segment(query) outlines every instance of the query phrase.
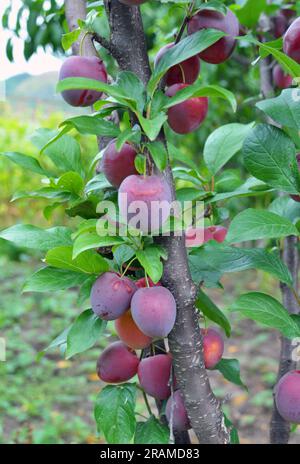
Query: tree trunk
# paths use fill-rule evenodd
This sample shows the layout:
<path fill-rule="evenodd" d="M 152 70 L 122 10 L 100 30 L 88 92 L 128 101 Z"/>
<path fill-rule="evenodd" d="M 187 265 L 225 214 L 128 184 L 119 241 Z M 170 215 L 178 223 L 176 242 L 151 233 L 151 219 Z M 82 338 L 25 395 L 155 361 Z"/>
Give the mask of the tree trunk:
<path fill-rule="evenodd" d="M 157 240 L 167 250 L 168 258 L 164 265 L 163 283 L 174 295 L 177 305 L 177 318 L 175 326 L 169 337 L 169 344 L 173 357 L 174 366 L 177 382 L 184 396 L 186 407 L 193 429 L 201 443 L 210 444 L 225 444 L 229 442 L 229 433 L 225 425 L 221 405 L 212 392 L 204 364 L 202 346 L 202 338 L 199 327 L 197 311 L 195 307 L 196 289 L 191 277 L 188 265 L 184 238 L 176 237 L 161 237 Z M 150 78 L 151 72 L 146 45 L 146 41 L 139 7 L 129 7 L 122 4 L 117 0 L 105 0 L 105 6 L 111 33 L 109 48 L 121 70 L 133 71 L 146 84 Z M 66 0 L 66 7 L 69 2 L 71 11 L 82 11 L 84 0 Z M 174 193 L 174 183 L 171 169 L 169 165 L 165 173 L 166 178 Z M 80 9 L 77 4 L 81 4 Z"/>

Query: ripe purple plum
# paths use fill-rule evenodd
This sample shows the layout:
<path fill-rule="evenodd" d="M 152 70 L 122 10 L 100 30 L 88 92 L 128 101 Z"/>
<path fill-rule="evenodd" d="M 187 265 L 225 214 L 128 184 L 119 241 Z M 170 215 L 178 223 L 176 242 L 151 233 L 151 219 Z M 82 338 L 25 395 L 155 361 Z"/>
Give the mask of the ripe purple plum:
<path fill-rule="evenodd" d="M 286 32 L 283 38 L 283 47 L 284 53 L 297 62 L 300 63 L 300 17 L 298 17 L 298 18 L 294 20 Z"/>
<path fill-rule="evenodd" d="M 275 86 L 280 89 L 283 89 L 291 87 L 293 80 L 292 76 L 285 74 L 283 70 L 280 65 L 275 65 L 273 69 L 273 81 Z"/>
<path fill-rule="evenodd" d="M 107 320 L 113 320 L 117 319 L 129 309 L 132 297 L 137 289 L 133 281 L 126 277 L 122 277 L 113 272 L 106 272 L 97 279 L 92 288 L 91 295 L 91 303 L 93 312 L 102 319 Z"/>
<path fill-rule="evenodd" d="M 186 247 L 197 247 L 202 245 L 212 240 L 214 240 L 220 243 L 224 242 L 226 238 L 228 230 L 222 226 L 211 226 L 204 229 L 191 227 L 187 229 L 185 236 L 186 236 Z"/>
<path fill-rule="evenodd" d="M 124 343 L 120 341 L 111 344 L 103 351 L 98 360 L 97 365 L 97 373 L 99 378 L 103 381 L 109 383 L 119 383 L 128 381 L 137 374 L 139 360 L 134 350 L 124 344 Z"/>
<path fill-rule="evenodd" d="M 171 392 L 170 384 L 172 363 L 172 357 L 168 354 L 161 354 L 150 357 L 142 359 L 138 367 L 138 376 L 140 384 L 146 393 L 155 398 L 161 400 L 165 400 L 170 396 Z"/>
<path fill-rule="evenodd" d="M 195 131 L 206 118 L 208 110 L 208 97 L 193 97 L 175 105 L 168 110 L 168 123 L 173 130 L 175 132 L 179 134 L 186 134 Z M 166 94 L 169 97 L 173 97 L 179 91 L 187 87 L 187 84 L 175 84 L 167 89 Z"/>
<path fill-rule="evenodd" d="M 97 57 L 91 57 L 73 56 L 66 59 L 61 68 L 59 76 L 59 81 L 69 78 L 79 77 L 82 78 L 87 78 L 100 81 L 106 83 L 107 81 L 107 72 L 103 61 Z M 75 89 L 73 90 L 67 90 L 62 92 L 62 96 L 67 103 L 75 107 L 84 107 L 93 105 L 98 100 L 102 97 L 102 93 L 97 91 L 86 89 Z"/>
<path fill-rule="evenodd" d="M 168 87 L 178 83 L 193 84 L 196 80 L 200 72 L 200 60 L 197 55 L 183 61 L 179 64 L 174 66 L 169 69 L 165 76 L 165 80 Z M 168 50 L 174 46 L 173 42 L 162 47 L 156 56 L 155 61 L 155 68 L 163 56 Z"/>
<path fill-rule="evenodd" d="M 236 16 L 227 8 L 226 16 L 216 10 L 204 9 L 194 15 L 188 22 L 188 34 L 192 34 L 200 30 L 210 28 L 225 32 L 227 36 L 222 38 L 218 41 L 199 54 L 200 58 L 208 63 L 219 64 L 225 61 L 230 57 L 234 50 L 236 43 L 235 37 L 239 35 L 239 23 Z"/>
<path fill-rule="evenodd" d="M 173 428 L 176 432 L 180 432 L 187 431 L 191 428 L 191 425 L 187 413 L 184 402 L 183 396 L 180 390 L 174 392 L 173 396 L 170 396 L 167 402 L 166 407 L 166 415 L 168 423 L 170 424 L 172 416 L 172 424 Z"/>
<path fill-rule="evenodd" d="M 135 158 L 137 154 L 136 150 L 128 143 L 124 144 L 120 151 L 117 150 L 116 145 L 116 140 L 114 140 L 109 143 L 104 151 L 100 166 L 101 166 L 101 170 L 105 175 L 108 180 L 114 187 L 118 188 L 126 177 L 133 175 L 138 173 L 135 167 Z"/>
<path fill-rule="evenodd" d="M 122 183 L 119 189 L 119 193 L 118 202 L 121 215 L 128 224 L 145 233 L 155 233 L 167 220 L 170 215 L 170 208 L 172 201 L 172 192 L 167 182 L 163 177 L 156 175 L 147 176 L 135 175 L 130 175 Z"/>
<path fill-rule="evenodd" d="M 200 329 L 203 337 L 203 343 L 204 361 L 206 369 L 211 369 L 215 367 L 222 358 L 224 351 L 224 342 L 223 338 L 217 330 L 211 328 L 206 329 Z"/>
<path fill-rule="evenodd" d="M 225 227 L 221 226 L 215 226 L 211 228 L 215 230 L 212 231 L 213 235 L 213 239 L 219 243 L 223 243 L 225 241 L 228 231 L 229 230 Z"/>
<path fill-rule="evenodd" d="M 209 229 L 210 228 L 204 228 L 206 229 L 200 228 L 191 227 L 186 230 L 185 235 L 185 241 L 186 247 L 197 247 L 201 246 L 211 240 L 213 240 L 213 235 Z"/>
<path fill-rule="evenodd" d="M 157 338 L 164 338 L 170 333 L 174 326 L 176 318 L 176 302 L 171 292 L 167 288 L 156 286 L 158 287 L 146 288 L 142 288 L 137 290 L 132 299 L 131 304 L 132 317 L 139 328 L 142 332 L 150 337 Z"/>
<path fill-rule="evenodd" d="M 279 413 L 286 421 L 291 423 L 300 424 L 300 370 L 295 370 L 289 372 L 282 377 L 275 388 L 275 399 L 277 407 Z"/>
<path fill-rule="evenodd" d="M 128 310 L 119 318 L 115 322 L 115 328 L 118 335 L 121 340 L 128 346 L 133 349 L 143 349 L 149 346 L 152 342 L 152 338 L 144 334 L 138 327 L 134 321 L 130 310 Z"/>
<path fill-rule="evenodd" d="M 135 282 L 135 283 L 138 288 L 144 288 L 148 287 L 147 283 L 146 278 L 142 278 Z M 149 287 L 153 287 L 162 286 L 160 282 L 159 282 L 155 284 L 148 276 L 147 280 L 148 280 Z"/>
<path fill-rule="evenodd" d="M 286 31 L 288 27 L 288 21 L 286 17 L 281 13 L 283 12 L 279 12 L 277 15 L 272 18 L 271 17 L 272 27 L 272 31 L 274 35 L 275 38 L 281 38 L 284 34 Z"/>

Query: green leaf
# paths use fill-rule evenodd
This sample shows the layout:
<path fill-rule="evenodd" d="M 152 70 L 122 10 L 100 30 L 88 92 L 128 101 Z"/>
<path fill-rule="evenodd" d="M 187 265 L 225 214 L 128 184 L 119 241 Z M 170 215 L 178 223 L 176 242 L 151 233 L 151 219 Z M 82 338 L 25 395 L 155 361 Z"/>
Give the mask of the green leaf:
<path fill-rule="evenodd" d="M 59 178 L 56 185 L 61 189 L 64 191 L 67 191 L 73 193 L 74 195 L 78 195 L 83 191 L 84 183 L 82 177 L 76 172 L 66 172 Z"/>
<path fill-rule="evenodd" d="M 130 246 L 126 244 L 122 244 L 118 246 L 113 250 L 113 252 L 114 258 L 119 267 L 120 267 L 125 263 L 127 262 L 135 256 L 135 250 Z"/>
<path fill-rule="evenodd" d="M 206 141 L 203 154 L 206 165 L 212 174 L 214 175 L 238 152 L 242 149 L 243 143 L 251 128 L 253 127 L 254 123 L 251 123 L 247 125 L 235 123 L 231 123 L 220 127 L 213 132 L 211 134 Z"/>
<path fill-rule="evenodd" d="M 242 295 L 236 300 L 230 308 L 231 311 L 238 311 L 245 317 L 272 328 L 279 330 L 286 337 L 291 339 L 300 336 L 300 330 L 298 325 L 290 316 L 285 308 L 275 298 L 263 293 L 254 292 Z"/>
<path fill-rule="evenodd" d="M 266 211 L 251 209 L 247 209 L 236 216 L 230 224 L 227 240 L 230 243 L 239 243 L 250 240 L 268 239 L 275 238 L 280 238 L 292 235 L 298 236 L 297 228 L 287 219 L 270 212 Z"/>
<path fill-rule="evenodd" d="M 145 156 L 141 154 L 138 154 L 135 158 L 134 162 L 135 166 L 135 168 L 139 174 L 144 174 L 146 171 L 146 164 L 147 160 Z"/>
<path fill-rule="evenodd" d="M 100 274 L 107 271 L 109 267 L 106 261 L 98 254 L 90 250 L 84 252 L 74 259 L 72 259 L 73 250 L 72 246 L 65 246 L 61 247 L 58 247 L 51 250 L 47 253 L 45 260 L 49 265 L 60 269 L 69 269 L 76 272 L 82 272 L 90 274 Z"/>
<path fill-rule="evenodd" d="M 17 152 L 3 152 L 5 153 L 0 153 L 1 156 L 4 156 L 13 162 L 25 169 L 39 174 L 45 176 L 51 176 L 40 164 L 38 160 L 30 156 L 25 155 Z"/>
<path fill-rule="evenodd" d="M 211 29 L 205 29 L 191 35 L 182 40 L 175 46 L 168 50 L 163 56 L 156 67 L 148 84 L 148 89 L 151 94 L 153 93 L 164 74 L 173 66 L 182 62 L 183 61 L 196 55 L 215 43 L 226 34 L 222 32 Z"/>
<path fill-rule="evenodd" d="M 11 227 L 0 232 L 0 238 L 12 242 L 17 246 L 27 248 L 38 249 L 36 250 L 46 251 L 54 247 L 65 245 L 69 245 L 72 243 L 71 236 L 71 230 L 65 227 L 57 227 L 44 230 L 38 227 L 31 225 L 25 225 L 19 224 Z"/>
<path fill-rule="evenodd" d="M 53 268 L 49 267 L 46 267 L 39 270 L 27 279 L 25 283 L 23 288 L 23 292 L 53 292 L 79 286 L 85 282 L 87 278 L 86 274 L 75 272 L 69 270 Z"/>
<path fill-rule="evenodd" d="M 95 176 L 86 184 L 85 191 L 86 195 L 99 190 L 103 190 L 107 188 L 111 188 L 112 186 L 111 185 L 103 173 L 100 173 Z"/>
<path fill-rule="evenodd" d="M 70 327 L 67 327 L 63 332 L 58 335 L 45 349 L 44 351 L 47 351 L 55 348 L 59 348 L 64 349 L 66 345 L 67 341 L 67 336 L 70 329 Z"/>
<path fill-rule="evenodd" d="M 66 358 L 69 359 L 76 354 L 81 353 L 85 351 L 94 346 L 94 345 L 99 339 L 106 327 L 107 322 L 102 320 L 95 315 L 91 309 L 88 309 L 81 313 L 75 321 L 71 327 L 68 333 L 67 339 L 67 343 Z"/>
<path fill-rule="evenodd" d="M 273 191 L 273 189 L 263 182 L 253 177 L 249 177 L 244 184 L 243 184 L 234 191 L 230 192 L 219 193 L 211 197 L 206 199 L 206 203 L 214 203 L 237 197 L 241 197 L 260 196 Z"/>
<path fill-rule="evenodd" d="M 136 252 L 136 256 L 142 266 L 147 274 L 155 284 L 159 281 L 162 276 L 163 270 L 163 264 L 161 258 L 165 258 L 165 252 L 161 247 L 157 246 L 150 246 L 143 250 L 139 250 Z"/>
<path fill-rule="evenodd" d="M 163 110 L 170 108 L 188 99 L 196 97 L 211 97 L 220 98 L 228 101 L 230 104 L 234 112 L 236 112 L 237 106 L 236 100 L 234 94 L 228 90 L 216 85 L 210 85 L 203 87 L 199 83 L 195 83 L 197 84 L 190 85 L 179 91 L 174 96 L 170 98 L 164 106 Z"/>
<path fill-rule="evenodd" d="M 279 197 L 274 200 L 270 205 L 268 209 L 271 212 L 288 219 L 293 223 L 297 223 L 300 218 L 300 203 L 295 201 L 288 196 L 283 197 Z"/>
<path fill-rule="evenodd" d="M 165 425 L 164 425 L 152 415 L 147 421 L 143 422 L 138 422 L 137 425 L 135 437 L 134 442 L 136 444 L 169 444 L 169 428 Z"/>
<path fill-rule="evenodd" d="M 135 413 L 136 391 L 136 386 L 133 384 L 128 384 L 106 386 L 98 395 L 96 399 L 94 414 L 98 429 L 102 431 L 106 440 L 110 444 L 127 444 L 132 442 L 135 433 L 136 425 Z"/>
<path fill-rule="evenodd" d="M 67 33 L 62 36 L 62 45 L 64 50 L 67 51 L 78 39 L 81 33 L 81 29 L 79 28 L 73 30 L 72 31 Z"/>
<path fill-rule="evenodd" d="M 45 187 L 35 191 L 30 192 L 26 192 L 20 191 L 15 193 L 12 198 L 11 201 L 15 201 L 24 198 L 43 198 L 56 200 L 58 202 L 62 203 L 68 201 L 72 198 L 72 194 L 69 192 L 65 192 L 53 187 Z"/>
<path fill-rule="evenodd" d="M 254 176 L 279 190 L 294 194 L 300 191 L 300 178 L 296 158 L 295 146 L 291 139 L 281 130 L 273 126 L 265 124 L 259 124 L 250 132 L 244 143 L 243 150 L 245 165 L 249 172 Z"/>
<path fill-rule="evenodd" d="M 224 273 L 240 272 L 250 269 L 259 269 L 272 275 L 290 287 L 294 284 L 290 273 L 287 267 L 280 258 L 278 251 L 269 251 L 262 249 L 250 249 L 226 246 L 227 245 L 211 242 L 202 247 L 194 250 L 193 250 L 189 257 L 189 260 L 192 266 L 192 271 L 193 279 L 197 282 L 203 281 L 210 284 L 215 283 L 216 285 Z"/>
<path fill-rule="evenodd" d="M 155 141 L 157 142 L 147 143 L 146 146 L 150 152 L 154 162 L 156 166 L 160 171 L 164 171 L 166 168 L 168 160 L 168 153 L 167 153 L 165 145 L 161 142 L 159 141 Z"/>
<path fill-rule="evenodd" d="M 198 170 L 198 166 L 197 165 L 193 160 L 188 158 L 187 154 L 183 153 L 182 152 L 182 151 L 172 144 L 168 142 L 167 143 L 168 152 L 171 158 L 185 164 L 191 168 L 192 169 L 196 171 Z"/>
<path fill-rule="evenodd" d="M 125 242 L 120 237 L 116 236 L 105 236 L 101 237 L 95 232 L 88 232 L 80 235 L 74 242 L 73 257 L 76 258 L 87 250 L 96 249 L 102 247 L 106 247 L 121 244 Z"/>
<path fill-rule="evenodd" d="M 135 110 L 142 111 L 143 109 L 145 98 L 144 94 L 145 90 L 143 85 L 139 78 L 134 73 L 126 71 L 122 71 L 118 76 L 116 83 L 109 84 L 96 80 L 85 78 L 68 78 L 60 81 L 57 86 L 57 92 L 62 92 L 66 90 L 80 89 L 87 90 L 85 89 L 95 90 L 102 93 L 102 92 L 114 98 L 120 103 L 135 111 Z"/>
<path fill-rule="evenodd" d="M 80 134 L 90 134 L 99 136 L 104 137 L 117 137 L 120 133 L 120 129 L 112 121 L 108 121 L 102 118 L 98 115 L 83 115 L 70 118 L 64 121 L 60 126 L 70 130 L 73 128 L 77 130 Z"/>
<path fill-rule="evenodd" d="M 68 135 L 64 135 L 43 149 L 47 143 L 55 137 L 56 131 L 51 131 L 47 129 L 38 129 L 32 139 L 32 140 L 43 152 L 46 155 L 52 160 L 56 168 L 60 171 L 66 172 L 71 171 L 76 171 L 81 175 L 83 172 L 83 168 L 81 160 L 81 151 L 79 143 L 72 137 Z"/>
<path fill-rule="evenodd" d="M 272 119 L 281 125 L 299 131 L 300 129 L 300 114 L 298 89 L 284 89 L 280 95 L 274 98 L 267 99 L 257 103 L 256 106 Z"/>
<path fill-rule="evenodd" d="M 233 424 L 228 417 L 224 414 L 225 423 L 226 427 L 230 430 L 230 444 L 240 444 L 239 435 L 238 436 L 238 431 L 233 425 Z"/>
<path fill-rule="evenodd" d="M 241 6 L 235 6 L 234 11 L 239 20 L 239 22 L 250 29 L 254 27 L 257 23 L 260 17 L 261 13 L 265 11 L 267 4 L 267 0 L 248 0 Z"/>
<path fill-rule="evenodd" d="M 227 380 L 233 383 L 246 389 L 247 390 L 246 386 L 241 379 L 240 374 L 240 364 L 238 360 L 236 359 L 227 359 L 223 358 L 214 368 L 215 370 L 219 370 L 226 380 Z"/>
<path fill-rule="evenodd" d="M 130 128 L 127 129 L 119 134 L 116 141 L 116 148 L 119 152 L 121 150 L 123 146 L 126 142 L 130 141 L 138 145 L 140 143 L 141 137 L 141 131 L 139 126 L 135 125 L 132 129 Z"/>
<path fill-rule="evenodd" d="M 140 123 L 145 133 L 150 140 L 150 141 L 154 141 L 158 136 L 164 123 L 165 123 L 167 119 L 167 115 L 162 112 L 157 114 L 153 119 L 148 119 L 143 117 L 142 113 L 137 113 L 137 116 Z"/>
<path fill-rule="evenodd" d="M 222 311 L 221 311 L 209 297 L 209 296 L 200 289 L 198 293 L 195 305 L 206 317 L 217 324 L 224 329 L 225 332 L 228 338 L 231 334 L 231 326 L 229 321 Z"/>

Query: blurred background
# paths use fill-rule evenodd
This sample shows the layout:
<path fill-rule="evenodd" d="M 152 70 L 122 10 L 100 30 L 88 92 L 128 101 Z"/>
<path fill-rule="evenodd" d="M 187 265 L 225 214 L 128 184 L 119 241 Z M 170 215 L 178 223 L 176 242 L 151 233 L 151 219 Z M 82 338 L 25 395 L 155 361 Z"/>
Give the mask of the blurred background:
<path fill-rule="evenodd" d="M 93 418 L 93 399 L 102 387 L 95 373 L 95 363 L 100 351 L 114 335 L 113 326 L 96 347 L 68 361 L 64 360 L 58 350 L 49 352 L 44 356 L 38 355 L 55 337 L 65 329 L 84 308 L 79 305 L 77 291 L 67 291 L 56 294 L 22 293 L 22 287 L 27 277 L 40 267 L 42 256 L 27 249 L 17 248 L 0 238 L 0 336 L 7 340 L 7 361 L 0 363 L 0 443 L 99 443 Z M 34 143 L 34 133 L 39 128 L 56 129 L 61 122 L 73 113 L 55 92 L 59 68 L 65 55 L 61 45 L 61 35 L 67 31 L 61 1 L 1 0 L 0 15 L 2 22 L 0 33 L 0 78 L 7 94 L 0 103 L 0 152 L 16 151 L 35 157 L 41 156 Z M 267 443 L 272 402 L 272 387 L 275 381 L 279 351 L 279 335 L 233 315 L 228 315 L 232 320 L 233 338 L 226 342 L 226 357 L 238 358 L 241 364 L 242 379 L 249 388 L 249 392 L 229 383 L 216 373 L 210 373 L 216 394 L 224 399 L 226 411 L 239 431 L 241 443 Z M 233 114 L 227 103 L 218 100 L 210 103 L 209 116 L 199 131 L 186 137 L 171 135 L 173 142 L 183 154 L 201 165 L 203 145 L 207 137 L 215 128 L 230 122 L 248 123 L 258 117 L 253 102 L 260 94 L 259 68 L 249 64 L 256 58 L 254 49 L 242 43 L 229 63 L 220 66 L 202 65 L 201 77 L 204 83 L 218 84 L 235 92 L 239 105 L 238 113 Z M 0 229 L 19 223 L 47 227 L 65 224 L 71 225 L 77 219 L 66 219 L 58 206 L 49 218 L 45 217 L 46 200 L 36 198 L 11 201 L 17 192 L 34 190 L 40 186 L 40 177 L 26 172 L 0 155 Z M 161 4 L 159 8 L 151 2 L 142 7 L 149 51 L 152 59 L 160 47 L 172 40 L 183 18 L 183 7 Z M 226 309 L 239 293 L 258 289 L 281 299 L 278 283 L 265 273 L 250 271 L 239 274 L 238 280 L 232 273 L 221 280 L 225 290 L 210 290 L 210 294 L 222 309 Z M 232 190 L 244 182 L 242 161 L 237 155 L 224 176 L 220 175 L 216 187 L 222 186 L 222 191 Z M 247 207 L 269 202 L 271 198 L 232 199 L 223 210 L 225 224 L 228 217 Z M 79 140 L 85 162 L 89 162 L 98 153 L 95 137 L 81 136 Z M 106 54 L 101 52 L 111 74 L 115 73 L 115 65 Z M 100 16 L 98 26 L 102 31 L 107 29 L 105 17 Z M 300 443 L 300 431 L 295 430 L 291 442 Z M 144 405 L 141 400 L 138 407 L 142 414 Z"/>

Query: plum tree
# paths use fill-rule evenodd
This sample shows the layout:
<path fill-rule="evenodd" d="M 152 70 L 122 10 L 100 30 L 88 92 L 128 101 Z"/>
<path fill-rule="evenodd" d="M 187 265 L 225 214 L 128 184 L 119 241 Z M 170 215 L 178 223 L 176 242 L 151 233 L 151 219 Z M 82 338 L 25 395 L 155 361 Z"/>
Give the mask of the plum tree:
<path fill-rule="evenodd" d="M 101 354 L 97 362 L 97 373 L 99 378 L 103 381 L 109 383 L 121 383 L 129 380 L 137 374 L 139 360 L 134 350 L 127 346 L 123 342 L 119 341 L 111 344 Z"/>
<path fill-rule="evenodd" d="M 138 376 L 140 384 L 146 393 L 155 398 L 161 400 L 165 400 L 170 396 L 171 392 L 170 384 L 171 380 L 172 358 L 169 354 L 160 354 L 154 356 L 142 359 L 138 367 Z"/>
<path fill-rule="evenodd" d="M 170 396 L 167 402 L 165 411 L 167 420 L 170 425 L 172 417 L 172 424 L 173 428 L 176 432 L 180 432 L 190 430 L 191 426 L 187 413 L 185 406 L 184 401 L 182 394 L 180 390 L 176 390 L 172 396 Z"/>
<path fill-rule="evenodd" d="M 135 167 L 135 158 L 137 154 L 136 150 L 129 143 L 125 143 L 119 152 L 116 147 L 116 140 L 114 140 L 109 143 L 104 151 L 100 166 L 101 171 L 103 172 L 110 183 L 117 188 L 119 187 L 125 178 L 131 175 L 138 173 Z"/>
<path fill-rule="evenodd" d="M 94 284 L 91 291 L 91 303 L 93 312 L 102 319 L 107 320 L 114 320 L 118 318 L 126 311 L 130 308 L 130 303 L 133 295 L 137 289 L 133 281 L 126 277 L 122 277 L 113 272 L 106 272 L 99 277 Z"/>
<path fill-rule="evenodd" d="M 211 328 L 206 329 L 201 329 L 203 337 L 203 346 L 205 367 L 208 369 L 214 368 L 222 358 L 224 351 L 224 341 L 222 337 L 219 332 Z"/>
<path fill-rule="evenodd" d="M 139 328 L 142 332 L 150 337 L 157 338 L 164 338 L 170 333 L 174 326 L 176 318 L 176 303 L 172 294 L 167 288 L 157 286 L 159 287 L 147 288 L 142 288 L 137 290 L 132 299 L 131 304 L 132 317 Z"/>
<path fill-rule="evenodd" d="M 277 408 L 280 415 L 288 422 L 300 424 L 300 370 L 295 370 L 289 372 L 282 377 L 278 383 L 275 388 L 275 399 Z"/>
<path fill-rule="evenodd" d="M 105 66 L 103 62 L 100 58 L 92 56 L 88 57 L 78 56 L 73 56 L 66 59 L 60 70 L 59 77 L 60 81 L 68 78 L 77 77 L 93 79 L 107 83 L 107 74 Z M 92 90 L 67 90 L 62 92 L 62 96 L 66 102 L 72 106 L 79 107 L 84 107 L 93 105 L 98 100 L 102 97 L 102 93 Z"/>
<path fill-rule="evenodd" d="M 121 3 L 122 3 L 128 6 L 137 6 L 142 4 L 146 2 L 148 0 L 119 0 L 120 2 Z"/>
<path fill-rule="evenodd" d="M 172 195 L 171 190 L 167 182 L 162 176 L 154 175 L 149 176 L 131 175 L 126 178 L 122 183 L 119 190 L 118 202 L 121 216 L 128 222 L 134 221 L 136 228 L 146 233 L 158 230 L 166 221 L 170 214 L 170 207 L 172 200 Z"/>
<path fill-rule="evenodd" d="M 286 32 L 283 39 L 283 49 L 286 54 L 297 62 L 300 63 L 300 17 L 298 17 L 298 18 L 294 20 Z"/>
<path fill-rule="evenodd" d="M 273 74 L 273 82 L 276 87 L 280 89 L 283 89 L 288 88 L 292 85 L 293 79 L 291 76 L 285 73 L 279 64 L 278 64 L 274 66 L 272 74 Z"/>
<path fill-rule="evenodd" d="M 138 288 L 142 288 L 151 287 L 161 286 L 161 283 L 159 282 L 155 284 L 148 276 L 147 281 L 146 278 L 142 278 L 135 282 L 135 283 Z M 147 284 L 148 281 L 148 286 Z"/>
<path fill-rule="evenodd" d="M 235 47 L 236 42 L 235 38 L 239 33 L 239 23 L 236 17 L 228 7 L 226 15 L 224 15 L 220 12 L 208 9 L 204 9 L 194 15 L 188 22 L 188 33 L 192 34 L 200 30 L 210 28 L 219 30 L 224 32 L 229 35 L 222 38 L 214 44 L 199 54 L 200 58 L 208 63 L 219 64 L 227 60 L 233 52 Z"/>
<path fill-rule="evenodd" d="M 295 201 L 298 202 L 300 202 L 300 195 L 293 195 L 295 194 L 289 196 Z M 296 157 L 299 171 L 300 171 L 300 152 Z"/>
<path fill-rule="evenodd" d="M 115 322 L 115 328 L 118 335 L 121 340 L 128 346 L 133 349 L 143 349 L 149 346 L 152 342 L 152 338 L 144 334 L 138 327 L 134 321 L 130 310 L 128 310 L 119 318 Z"/>
<path fill-rule="evenodd" d="M 175 132 L 179 134 L 186 134 L 195 131 L 205 119 L 208 111 L 208 97 L 192 97 L 168 109 L 168 123 L 173 130 Z M 187 84 L 175 84 L 167 89 L 166 94 L 168 97 L 172 97 L 179 91 L 187 87 Z"/>
<path fill-rule="evenodd" d="M 222 226 L 211 226 L 203 229 L 191 227 L 187 229 L 185 235 L 185 239 L 186 247 L 197 247 L 202 245 L 212 240 L 214 240 L 222 244 L 226 238 L 228 230 Z"/>
<path fill-rule="evenodd" d="M 190 58 L 177 65 L 174 66 L 169 69 L 165 76 L 165 81 L 167 86 L 171 86 L 178 83 L 193 84 L 196 80 L 200 72 L 200 60 L 197 55 Z M 168 50 L 174 46 L 173 42 L 162 47 L 156 56 L 155 61 L 155 66 L 157 66 L 162 57 Z"/>

